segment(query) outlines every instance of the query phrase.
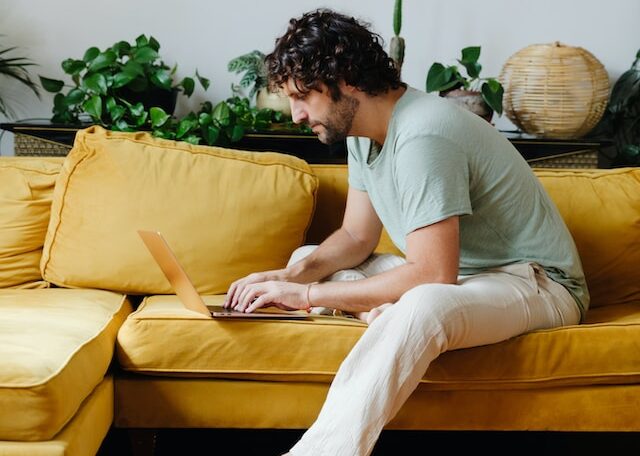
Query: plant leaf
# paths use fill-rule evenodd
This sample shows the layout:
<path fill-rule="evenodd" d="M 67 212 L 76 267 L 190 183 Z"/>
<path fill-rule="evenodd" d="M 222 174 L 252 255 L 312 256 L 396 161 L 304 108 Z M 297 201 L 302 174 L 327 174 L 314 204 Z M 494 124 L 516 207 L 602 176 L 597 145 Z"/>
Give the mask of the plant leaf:
<path fill-rule="evenodd" d="M 111 118 L 114 123 L 116 122 L 123 117 L 126 111 L 124 107 L 119 105 L 115 105 L 112 109 L 108 111 Z"/>
<path fill-rule="evenodd" d="M 231 113 L 229 108 L 227 104 L 223 101 L 222 101 L 217 104 L 212 113 L 213 119 L 217 121 L 221 126 L 229 126 L 231 119 Z"/>
<path fill-rule="evenodd" d="M 41 76 L 39 76 L 40 81 L 43 88 L 48 92 L 56 93 L 60 91 L 64 86 L 64 82 L 60 80 L 56 80 L 48 78 Z"/>
<path fill-rule="evenodd" d="M 176 138 L 179 139 L 189 132 L 198 125 L 197 121 L 190 119 L 184 119 L 179 122 L 178 127 L 176 133 Z"/>
<path fill-rule="evenodd" d="M 482 68 L 481 64 L 480 64 L 476 62 L 466 62 L 462 60 L 458 61 L 466 68 L 468 76 L 473 79 L 475 79 L 479 77 L 480 72 Z"/>
<path fill-rule="evenodd" d="M 140 102 L 139 102 L 134 105 L 130 105 L 129 108 L 130 113 L 135 117 L 140 117 L 145 111 L 144 105 Z"/>
<path fill-rule="evenodd" d="M 61 112 L 66 110 L 67 109 L 67 105 L 65 101 L 65 96 L 61 93 L 59 93 L 54 96 L 54 111 L 56 111 Z"/>
<path fill-rule="evenodd" d="M 397 37 L 400 35 L 402 23 L 402 0 L 395 0 L 394 11 L 393 22 L 394 33 Z"/>
<path fill-rule="evenodd" d="M 65 100 L 65 105 L 70 106 L 77 105 L 85 99 L 86 93 L 82 89 L 78 88 L 73 88 L 75 89 L 70 90 L 68 94 L 66 95 Z"/>
<path fill-rule="evenodd" d="M 166 70 L 160 69 L 151 74 L 150 78 L 153 84 L 163 89 L 170 90 L 173 82 L 170 73 Z"/>
<path fill-rule="evenodd" d="M 144 68 L 141 64 L 137 62 L 132 60 L 128 60 L 126 64 L 124 66 L 122 70 L 122 71 L 127 73 L 130 74 L 135 77 L 139 76 L 143 76 L 145 72 Z"/>
<path fill-rule="evenodd" d="M 149 46 L 143 46 L 136 49 L 132 56 L 134 60 L 138 63 L 142 64 L 146 63 L 150 63 L 154 61 L 159 57 L 158 53 L 154 49 Z"/>
<path fill-rule="evenodd" d="M 206 140 L 209 145 L 213 145 L 217 143 L 220 134 L 220 130 L 217 127 L 213 126 L 208 126 L 206 132 Z"/>
<path fill-rule="evenodd" d="M 244 127 L 240 125 L 234 125 L 230 137 L 230 138 L 232 142 L 236 142 L 240 140 L 244 135 L 244 131 L 245 133 Z"/>
<path fill-rule="evenodd" d="M 83 58 L 83 62 L 88 63 L 92 61 L 100 54 L 100 50 L 96 47 L 91 47 L 85 51 Z"/>
<path fill-rule="evenodd" d="M 137 115 L 136 118 L 136 126 L 139 127 L 140 127 L 146 123 L 148 116 L 148 112 L 143 110 L 138 117 Z"/>
<path fill-rule="evenodd" d="M 482 84 L 481 91 L 484 100 L 489 106 L 492 109 L 499 115 L 501 115 L 503 111 L 502 103 L 503 99 L 504 90 L 501 84 L 495 80 L 491 79 Z"/>
<path fill-rule="evenodd" d="M 107 82 L 106 78 L 103 74 L 99 73 L 95 73 L 83 79 L 81 86 L 97 94 L 106 95 L 107 91 Z"/>
<path fill-rule="evenodd" d="M 188 97 L 189 97 L 193 94 L 195 87 L 195 83 L 193 79 L 194 78 L 186 77 L 180 82 L 182 83 L 178 84 L 182 86 L 184 90 L 184 94 Z"/>
<path fill-rule="evenodd" d="M 196 76 L 204 90 L 207 91 L 210 85 L 210 80 L 199 75 L 198 71 L 196 69 Z"/>
<path fill-rule="evenodd" d="M 160 48 L 160 45 L 158 41 L 152 36 L 149 37 L 148 45 L 157 52 Z"/>
<path fill-rule="evenodd" d="M 63 70 L 66 74 L 73 75 L 78 73 L 85 69 L 86 65 L 83 60 L 65 59 L 61 65 Z"/>
<path fill-rule="evenodd" d="M 462 56 L 461 63 L 470 63 L 477 62 L 479 58 L 480 54 L 481 48 L 480 46 L 473 46 L 462 49 Z"/>
<path fill-rule="evenodd" d="M 90 115 L 93 120 L 101 124 L 102 106 L 102 99 L 98 95 L 94 95 L 85 102 L 82 106 L 85 112 Z"/>
<path fill-rule="evenodd" d="M 446 90 L 454 86 L 460 82 L 460 76 L 455 66 L 445 67 L 441 64 L 436 62 L 431 66 L 427 76 L 426 87 L 426 92 L 442 91 Z"/>
<path fill-rule="evenodd" d="M 123 55 L 128 55 L 131 48 L 131 46 L 128 42 L 124 41 L 120 41 L 115 44 L 111 48 L 113 52 L 114 52 L 120 57 L 125 56 Z"/>
<path fill-rule="evenodd" d="M 129 131 L 133 131 L 133 130 L 124 119 L 119 119 L 112 127 L 113 129 L 117 131 L 125 131 L 125 132 Z"/>
<path fill-rule="evenodd" d="M 113 89 L 118 88 L 125 86 L 135 78 L 133 74 L 125 72 L 119 72 L 114 75 L 112 85 Z"/>
<path fill-rule="evenodd" d="M 168 121 L 170 117 L 162 108 L 156 107 L 152 107 L 150 110 L 151 123 L 153 128 L 157 128 L 163 125 Z"/>
<path fill-rule="evenodd" d="M 139 47 L 147 46 L 149 43 L 148 39 L 147 38 L 143 33 L 136 38 L 136 45 Z"/>
<path fill-rule="evenodd" d="M 117 57 L 115 53 L 111 50 L 108 50 L 99 54 L 91 63 L 88 68 L 88 72 L 95 72 L 107 67 L 111 65 L 116 61 Z"/>

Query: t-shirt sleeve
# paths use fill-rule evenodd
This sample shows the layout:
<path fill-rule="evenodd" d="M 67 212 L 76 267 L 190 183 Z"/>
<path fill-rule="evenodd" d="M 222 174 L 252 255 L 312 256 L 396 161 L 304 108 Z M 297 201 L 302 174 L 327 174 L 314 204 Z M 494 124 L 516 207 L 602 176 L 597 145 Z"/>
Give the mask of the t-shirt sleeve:
<path fill-rule="evenodd" d="M 395 178 L 405 225 L 405 235 L 419 228 L 433 224 L 450 217 L 471 214 L 472 208 L 469 191 L 469 166 L 466 156 L 458 146 L 450 140 L 436 136 L 420 136 L 407 139 L 396 148 L 395 171 Z"/>
<path fill-rule="evenodd" d="M 364 166 L 361 156 L 362 143 L 367 141 L 351 137 L 347 139 L 347 150 L 348 172 L 348 180 L 349 186 L 357 190 L 366 191 L 365 185 L 362 176 L 361 166 Z"/>

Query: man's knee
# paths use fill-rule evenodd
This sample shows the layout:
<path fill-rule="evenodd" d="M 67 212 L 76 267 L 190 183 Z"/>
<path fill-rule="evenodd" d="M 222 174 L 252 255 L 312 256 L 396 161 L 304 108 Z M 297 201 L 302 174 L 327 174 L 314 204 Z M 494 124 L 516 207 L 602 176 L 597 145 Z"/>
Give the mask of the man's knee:
<path fill-rule="evenodd" d="M 441 284 L 421 284 L 409 290 L 402 295 L 397 304 L 401 308 L 406 312 L 419 313 L 428 318 L 434 318 L 441 319 L 446 317 L 457 307 L 454 292 L 457 285 Z"/>
<path fill-rule="evenodd" d="M 312 253 L 318 246 L 316 245 L 303 245 L 295 250 L 292 254 L 287 265 L 287 267 L 299 261 Z"/>

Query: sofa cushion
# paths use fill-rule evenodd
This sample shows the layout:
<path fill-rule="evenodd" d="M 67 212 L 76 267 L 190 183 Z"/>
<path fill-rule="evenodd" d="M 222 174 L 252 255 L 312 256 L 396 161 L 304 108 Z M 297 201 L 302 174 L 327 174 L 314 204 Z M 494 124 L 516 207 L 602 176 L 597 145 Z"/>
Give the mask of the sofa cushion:
<path fill-rule="evenodd" d="M 356 320 L 339 317 L 313 316 L 311 320 L 295 321 L 236 321 L 209 319 L 184 308 L 175 296 L 153 296 L 145 299 L 137 311 L 129 316 L 119 332 L 117 340 L 117 356 L 122 367 L 131 372 L 192 377 L 238 378 L 248 380 L 303 381 L 330 382 L 342 361 L 366 329 L 366 325 Z M 590 310 L 586 324 L 555 329 L 535 331 L 497 344 L 448 352 L 442 355 L 431 364 L 423 380 L 424 387 L 435 389 L 480 389 L 537 387 L 555 385 L 591 385 L 595 383 L 636 383 L 640 378 L 640 302 L 601 308 L 609 313 L 599 316 L 601 309 Z M 223 296 L 204 296 L 208 305 L 220 304 Z"/>
<path fill-rule="evenodd" d="M 587 283 L 591 297 L 591 307 L 595 307 L 640 301 L 640 281 L 638 271 L 640 263 L 640 168 L 621 168 L 608 170 L 550 170 L 536 169 L 535 173 L 555 203 L 573 236 L 580 254 Z"/>
<path fill-rule="evenodd" d="M 100 288 L 134 294 L 171 293 L 171 288 L 137 234 L 138 229 L 160 230 L 171 245 L 199 291 L 205 293 L 224 293 L 232 281 L 255 271 L 284 267 L 293 250 L 302 244 L 314 210 L 317 181 L 306 162 L 293 156 L 275 153 L 247 152 L 157 139 L 146 133 L 119 133 L 93 127 L 77 132 L 74 145 L 65 162 L 54 192 L 51 221 L 45 242 L 41 268 L 45 279 L 61 286 Z"/>
<path fill-rule="evenodd" d="M 62 158 L 48 159 L 38 159 L 23 157 L 2 157 L 0 161 L 0 288 L 16 287 L 30 288 L 44 285 L 39 268 L 44 240 L 49 220 L 51 200 L 55 182 L 63 160 Z"/>
<path fill-rule="evenodd" d="M 0 440 L 0 456 L 52 456 L 107 455 L 111 454 L 101 447 L 114 419 L 114 379 L 111 375 L 107 375 L 85 400 L 71 420 L 54 436 L 48 440 L 38 441 L 14 441 Z"/>
<path fill-rule="evenodd" d="M 101 290 L 63 289 L 43 289 L 39 290 L 0 290 L 0 440 L 46 440 L 56 435 L 74 415 L 82 403 L 102 381 L 112 360 L 114 343 L 118 329 L 131 310 L 131 306 L 127 298 L 120 294 Z"/>

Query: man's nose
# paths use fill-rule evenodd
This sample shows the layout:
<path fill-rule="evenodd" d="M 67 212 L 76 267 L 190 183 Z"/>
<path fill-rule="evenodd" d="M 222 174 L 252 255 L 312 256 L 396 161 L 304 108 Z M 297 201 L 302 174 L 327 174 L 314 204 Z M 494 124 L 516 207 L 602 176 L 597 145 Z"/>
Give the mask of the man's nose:
<path fill-rule="evenodd" d="M 304 122 L 307 120 L 308 116 L 306 112 L 301 105 L 294 100 L 290 99 L 290 104 L 293 122 L 299 124 Z"/>

